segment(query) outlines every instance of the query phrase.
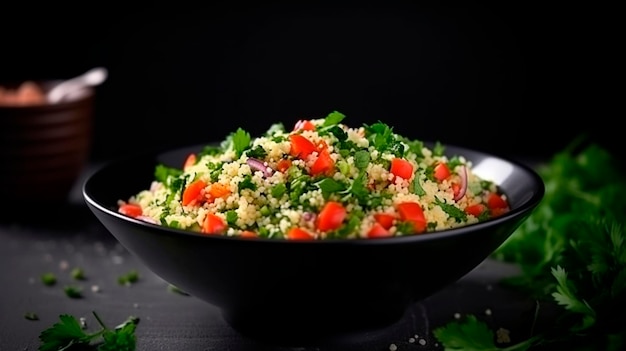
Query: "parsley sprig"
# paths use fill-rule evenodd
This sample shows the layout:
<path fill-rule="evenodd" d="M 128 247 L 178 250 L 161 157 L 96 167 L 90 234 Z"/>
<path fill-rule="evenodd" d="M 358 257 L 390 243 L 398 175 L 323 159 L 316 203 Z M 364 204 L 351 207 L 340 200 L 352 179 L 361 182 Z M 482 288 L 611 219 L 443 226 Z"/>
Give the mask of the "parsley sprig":
<path fill-rule="evenodd" d="M 494 254 L 493 258 L 519 265 L 521 275 L 505 278 L 501 281 L 504 286 L 524 292 L 537 301 L 536 319 L 542 316 L 552 321 L 549 330 L 537 330 L 527 339 L 508 345 L 496 345 L 493 333 L 487 324 L 472 316 L 461 321 L 454 321 L 438 328 L 433 333 L 446 350 L 626 350 L 626 320 L 622 315 L 626 308 L 626 214 L 626 175 L 619 160 L 597 144 L 590 143 L 582 147 L 576 139 L 570 147 L 558 153 L 546 164 L 538 169 L 546 186 L 545 197 L 532 214 Z"/>
<path fill-rule="evenodd" d="M 60 321 L 54 324 L 50 327 L 42 331 L 39 336 L 41 343 L 38 349 L 40 351 L 68 351 L 73 349 L 107 351 L 134 351 L 136 346 L 136 340 L 135 331 L 136 327 L 139 322 L 139 318 L 132 316 L 121 324 L 112 329 L 107 327 L 96 313 L 92 312 L 101 329 L 93 333 L 89 333 L 84 330 L 79 322 L 74 316 L 67 314 L 61 314 L 59 317 Z"/>

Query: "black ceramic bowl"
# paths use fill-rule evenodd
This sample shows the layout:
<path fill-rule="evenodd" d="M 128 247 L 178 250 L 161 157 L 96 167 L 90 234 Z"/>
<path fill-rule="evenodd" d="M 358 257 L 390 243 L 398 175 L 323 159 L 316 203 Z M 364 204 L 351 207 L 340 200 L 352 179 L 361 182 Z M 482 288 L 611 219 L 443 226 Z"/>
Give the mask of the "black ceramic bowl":
<path fill-rule="evenodd" d="M 300 340 L 308 340 L 383 328 L 399 320 L 413 303 L 429 296 L 458 280 L 476 267 L 504 242 L 532 212 L 544 196 L 544 185 L 538 174 L 524 164 L 481 152 L 449 145 L 446 151 L 451 155 L 463 155 L 474 164 L 474 172 L 481 177 L 495 181 L 508 197 L 511 208 L 510 212 L 489 221 L 440 232 L 394 238 L 318 241 L 286 241 L 274 239 L 246 239 L 206 235 L 163 227 L 127 217 L 116 212 L 117 202 L 149 186 L 157 163 L 179 167 L 189 152 L 201 150 L 201 146 L 183 148 L 169 152 L 128 158 L 111 163 L 94 172 L 84 183 L 83 194 L 89 208 L 118 241 L 157 275 L 192 295 L 220 308 L 226 321 L 240 332 L 253 336 L 275 336 Z"/>

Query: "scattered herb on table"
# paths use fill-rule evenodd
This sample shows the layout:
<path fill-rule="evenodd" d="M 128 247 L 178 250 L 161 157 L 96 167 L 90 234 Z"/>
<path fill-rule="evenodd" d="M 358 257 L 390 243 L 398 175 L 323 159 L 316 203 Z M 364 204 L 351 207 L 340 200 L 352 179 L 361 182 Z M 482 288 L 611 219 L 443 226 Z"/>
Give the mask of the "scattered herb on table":
<path fill-rule="evenodd" d="M 33 312 L 27 312 L 24 314 L 24 318 L 28 320 L 34 321 L 39 320 L 39 318 L 37 314 Z"/>
<path fill-rule="evenodd" d="M 136 347 L 136 338 L 135 333 L 136 327 L 139 322 L 139 318 L 131 316 L 121 324 L 112 329 L 107 327 L 96 313 L 92 312 L 101 329 L 95 332 L 91 333 L 86 332 L 78 321 L 74 316 L 67 314 L 63 314 L 59 316 L 60 321 L 48 328 L 42 331 L 39 336 L 40 344 L 38 351 L 53 351 L 78 349 L 83 350 L 114 351 L 134 351 Z"/>
<path fill-rule="evenodd" d="M 139 274 L 136 270 L 132 270 L 124 274 L 119 276 L 118 279 L 118 283 L 121 285 L 130 285 L 138 281 L 139 279 Z"/>
<path fill-rule="evenodd" d="M 85 274 L 83 269 L 81 268 L 76 267 L 75 269 L 74 267 L 70 273 L 72 279 L 77 280 L 85 280 L 86 278 Z"/>
<path fill-rule="evenodd" d="M 68 297 L 73 298 L 82 298 L 82 288 L 78 286 L 72 285 L 68 285 L 63 287 L 64 292 Z"/>
<path fill-rule="evenodd" d="M 502 279 L 504 286 L 522 291 L 538 302 L 534 320 L 544 317 L 552 321 L 549 330 L 538 330 L 525 340 L 499 346 L 494 341 L 494 335 L 487 323 L 471 315 L 438 328 L 433 333 L 446 350 L 601 350 L 626 350 L 626 318 L 622 315 L 626 308 L 626 212 L 626 174 L 620 160 L 599 145 L 591 143 L 581 148 L 577 140 L 569 147 L 558 153 L 546 164 L 537 168 L 545 183 L 546 191 L 544 198 L 537 208 L 512 236 L 494 253 L 493 258 L 517 264 L 521 270 L 521 275 Z"/>
<path fill-rule="evenodd" d="M 41 280 L 44 285 L 49 286 L 55 285 L 57 281 L 56 275 L 53 273 L 49 272 L 41 275 Z"/>

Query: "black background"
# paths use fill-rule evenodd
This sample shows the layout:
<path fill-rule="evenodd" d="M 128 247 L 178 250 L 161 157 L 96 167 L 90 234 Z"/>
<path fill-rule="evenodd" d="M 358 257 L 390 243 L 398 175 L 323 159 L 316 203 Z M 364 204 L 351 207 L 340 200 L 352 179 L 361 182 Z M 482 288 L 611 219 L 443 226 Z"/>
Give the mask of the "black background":
<path fill-rule="evenodd" d="M 0 80 L 70 78 L 98 65 L 109 69 L 109 79 L 97 89 L 93 159 L 110 159 L 134 152 L 222 140 L 229 133 L 240 126 L 257 136 L 278 120 L 290 127 L 297 119 L 322 117 L 335 109 L 347 115 L 347 125 L 385 121 L 401 134 L 425 140 L 437 140 L 513 156 L 544 157 L 567 146 L 576 136 L 585 133 L 612 150 L 621 151 L 618 114 L 607 108 L 617 96 L 616 90 L 606 89 L 605 79 L 618 81 L 609 64 L 617 45 L 608 39 L 617 25 L 608 19 L 616 9 L 556 4 L 464 2 L 460 5 L 402 1 L 340 3 L 271 1 L 253 3 L 217 1 L 192 4 L 172 2 L 140 8 L 118 7 L 102 2 L 66 5 L 37 5 L 3 10 Z"/>

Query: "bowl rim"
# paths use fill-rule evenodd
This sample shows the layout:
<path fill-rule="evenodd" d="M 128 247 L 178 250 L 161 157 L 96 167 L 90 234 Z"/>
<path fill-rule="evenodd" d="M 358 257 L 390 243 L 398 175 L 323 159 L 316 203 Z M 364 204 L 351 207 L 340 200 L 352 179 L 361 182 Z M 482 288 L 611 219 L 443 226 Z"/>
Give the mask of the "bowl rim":
<path fill-rule="evenodd" d="M 531 181 L 528 188 L 534 190 L 531 196 L 518 206 L 500 216 L 485 221 L 448 229 L 419 234 L 393 237 L 373 238 L 349 238 L 317 240 L 292 240 L 265 238 L 243 238 L 235 236 L 215 235 L 209 235 L 188 230 L 167 227 L 126 216 L 107 207 L 93 197 L 89 188 L 94 177 L 106 170 L 124 162 L 144 157 L 155 159 L 165 154 L 200 148 L 213 143 L 199 143 L 137 153 L 106 161 L 98 166 L 84 180 L 81 187 L 81 193 L 85 202 L 91 207 L 106 215 L 140 227 L 144 227 L 165 236 L 182 235 L 206 241 L 220 240 L 271 245 L 323 245 L 327 246 L 356 245 L 393 245 L 446 239 L 452 237 L 465 235 L 506 222 L 515 217 L 527 215 L 541 202 L 545 194 L 545 183 L 537 171 L 527 164 L 509 157 L 490 152 L 486 152 L 479 149 L 465 147 L 449 143 L 443 143 L 446 149 L 451 148 L 461 152 L 465 151 L 477 154 L 485 158 L 490 157 L 504 162 L 525 173 Z M 423 141 L 425 145 L 435 145 L 433 141 Z M 466 156 L 461 153 L 455 153 L 460 156 Z"/>

